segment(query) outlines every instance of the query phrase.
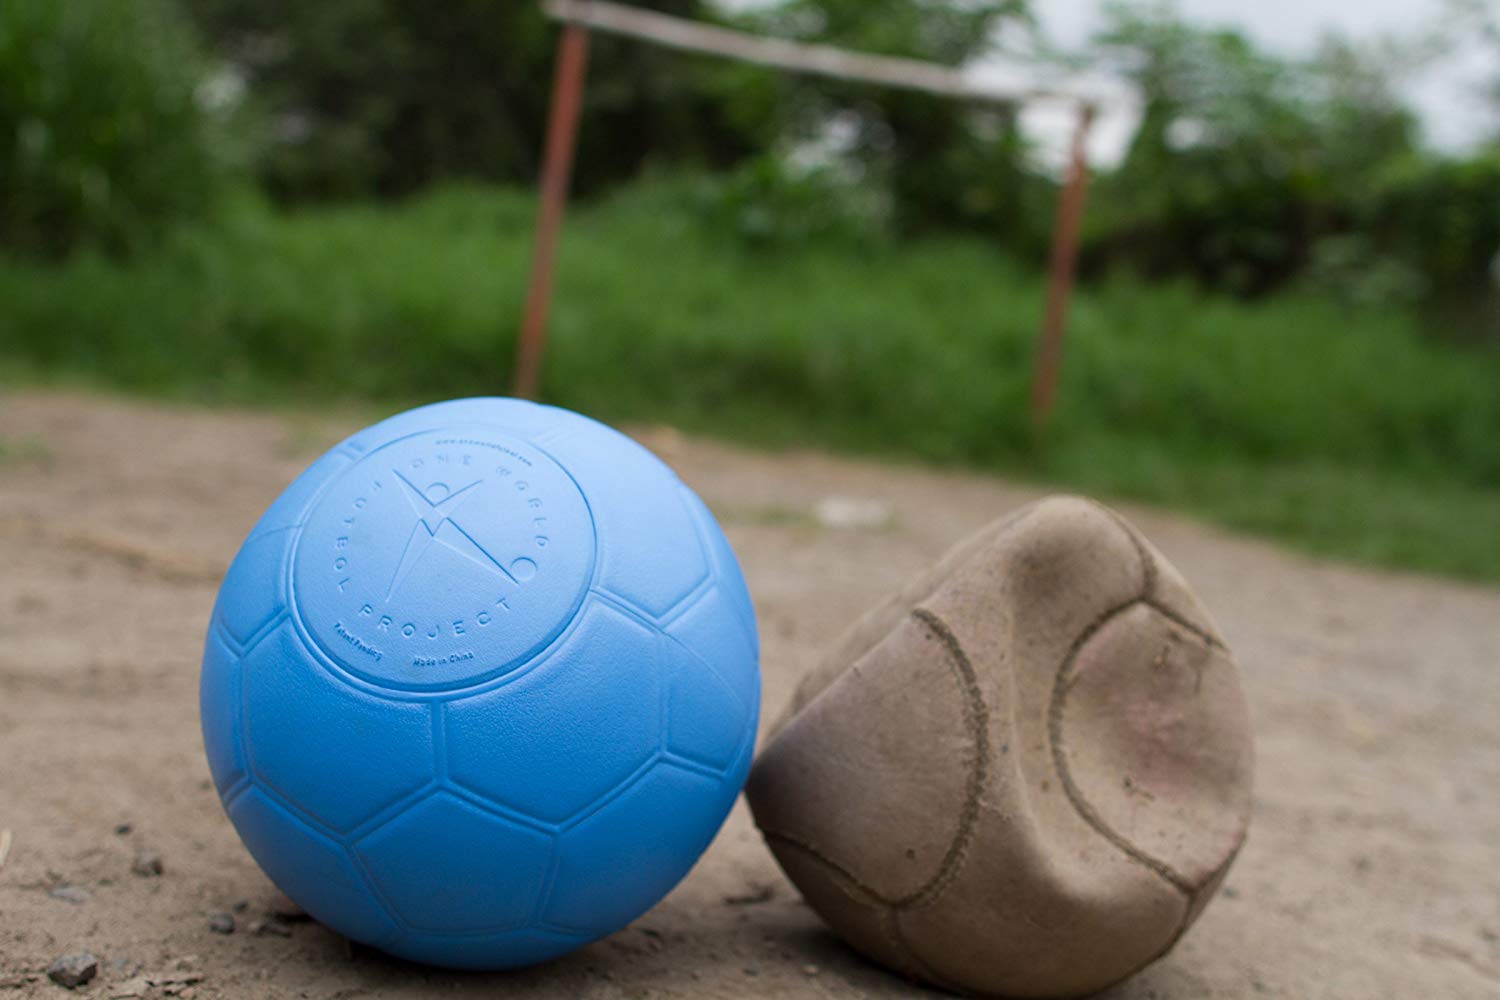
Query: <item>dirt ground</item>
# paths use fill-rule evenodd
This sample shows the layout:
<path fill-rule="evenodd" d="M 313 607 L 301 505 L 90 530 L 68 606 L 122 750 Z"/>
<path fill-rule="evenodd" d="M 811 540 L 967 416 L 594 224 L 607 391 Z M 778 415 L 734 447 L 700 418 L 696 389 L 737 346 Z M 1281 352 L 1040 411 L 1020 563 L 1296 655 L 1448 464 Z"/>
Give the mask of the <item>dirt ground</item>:
<path fill-rule="evenodd" d="M 101 963 L 88 995 L 106 998 L 140 976 L 169 981 L 148 996 L 353 998 L 476 995 L 571 997 L 907 996 L 923 992 L 862 961 L 823 929 L 776 868 L 741 804 L 695 872 L 657 908 L 620 933 L 545 967 L 498 975 L 456 974 L 386 959 L 307 921 L 259 932 L 274 892 L 238 842 L 211 789 L 197 729 L 196 686 L 202 633 L 221 572 L 255 517 L 305 463 L 353 427 L 356 418 L 189 410 L 69 394 L 26 392 L 0 398 L 0 823 L 13 837 L 0 874 L 0 997 L 62 996 L 43 971 L 58 954 L 89 950 Z M 1125 510 L 1196 585 L 1241 659 L 1260 739 L 1257 804 L 1249 842 L 1216 902 L 1168 958 L 1106 995 L 1116 1000 L 1217 997 L 1382 998 L 1500 997 L 1500 591 L 1320 563 L 1153 511 Z M 764 717 L 773 718 L 818 650 L 873 601 L 974 528 L 1037 494 L 989 478 L 869 464 L 810 454 L 762 455 L 650 428 L 639 433 L 719 514 L 750 581 L 763 634 Z M 889 505 L 888 522 L 838 527 L 816 513 L 831 496 Z M 153 878 L 131 871 L 139 850 L 159 853 L 165 872 Z M 239 904 L 236 933 L 213 933 L 209 918 Z"/>

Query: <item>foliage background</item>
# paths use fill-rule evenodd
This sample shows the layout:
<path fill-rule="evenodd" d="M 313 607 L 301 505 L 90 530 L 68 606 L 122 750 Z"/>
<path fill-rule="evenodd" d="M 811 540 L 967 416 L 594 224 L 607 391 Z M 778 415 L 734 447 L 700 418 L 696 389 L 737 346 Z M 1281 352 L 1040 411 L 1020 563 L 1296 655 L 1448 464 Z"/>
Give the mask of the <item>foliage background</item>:
<path fill-rule="evenodd" d="M 1295 60 L 1262 51 L 1238 33 L 1195 27 L 1161 4 L 1119 4 L 1089 52 L 1051 53 L 1025 0 L 788 0 L 737 16 L 756 31 L 961 64 L 1002 50 L 1112 70 L 1131 85 L 1145 113 L 1125 159 L 1096 179 L 1057 419 L 1044 432 L 1026 423 L 1024 401 L 1057 182 L 1010 115 L 902 93 L 789 77 L 596 37 L 546 382 L 547 397 L 609 419 L 663 420 L 774 444 L 811 443 L 973 464 L 1088 490 L 1172 502 L 1318 550 L 1500 580 L 1500 136 L 1461 156 L 1430 151 L 1390 81 L 1393 62 L 1440 58 L 1453 28 L 1408 45 L 1358 46 L 1336 39 Z M 382 406 L 504 388 L 524 284 L 555 33 L 532 3 L 390 0 L 9 0 L 0 7 L 0 378 L 81 381 L 202 400 L 367 398 Z M 1471 34 L 1500 43 L 1492 11 L 1455 7 Z M 729 17 L 701 0 L 660 0 L 646 5 L 701 19 Z"/>

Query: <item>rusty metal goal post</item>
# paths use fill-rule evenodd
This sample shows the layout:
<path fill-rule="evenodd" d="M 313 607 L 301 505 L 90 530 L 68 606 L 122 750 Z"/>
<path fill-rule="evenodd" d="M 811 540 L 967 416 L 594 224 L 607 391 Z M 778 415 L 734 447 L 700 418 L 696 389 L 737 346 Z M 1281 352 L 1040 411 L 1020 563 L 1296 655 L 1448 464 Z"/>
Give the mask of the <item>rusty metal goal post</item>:
<path fill-rule="evenodd" d="M 1088 179 L 1087 140 L 1098 109 L 1094 98 L 1061 90 L 1004 88 L 977 81 L 960 69 L 918 60 L 869 54 L 757 35 L 603 0 L 542 0 L 543 11 L 561 24 L 541 177 L 540 198 L 531 272 L 515 356 L 513 393 L 531 399 L 538 395 L 558 242 L 572 170 L 586 78 L 590 31 L 600 31 L 686 52 L 732 59 L 787 72 L 824 76 L 872 85 L 917 90 L 961 102 L 1015 107 L 1026 103 L 1053 102 L 1071 106 L 1077 112 L 1065 177 L 1059 197 L 1048 268 L 1047 295 L 1035 359 L 1030 400 L 1031 417 L 1039 424 L 1046 422 L 1055 400 L 1069 302 L 1076 272 L 1080 228 Z"/>

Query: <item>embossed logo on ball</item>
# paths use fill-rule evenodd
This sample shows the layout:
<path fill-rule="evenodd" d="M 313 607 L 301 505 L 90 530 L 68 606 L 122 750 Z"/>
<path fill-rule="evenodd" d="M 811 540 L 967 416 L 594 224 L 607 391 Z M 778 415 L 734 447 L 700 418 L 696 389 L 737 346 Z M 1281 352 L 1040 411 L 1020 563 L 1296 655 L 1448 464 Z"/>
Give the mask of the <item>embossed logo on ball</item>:
<path fill-rule="evenodd" d="M 540 449 L 487 429 L 469 432 L 446 430 L 413 435 L 372 451 L 345 471 L 319 499 L 299 538 L 293 568 L 293 602 L 298 623 L 321 651 L 347 672 L 383 688 L 436 692 L 479 683 L 518 667 L 556 638 L 573 617 L 590 583 L 595 551 L 594 529 L 586 501 L 568 473 Z"/>

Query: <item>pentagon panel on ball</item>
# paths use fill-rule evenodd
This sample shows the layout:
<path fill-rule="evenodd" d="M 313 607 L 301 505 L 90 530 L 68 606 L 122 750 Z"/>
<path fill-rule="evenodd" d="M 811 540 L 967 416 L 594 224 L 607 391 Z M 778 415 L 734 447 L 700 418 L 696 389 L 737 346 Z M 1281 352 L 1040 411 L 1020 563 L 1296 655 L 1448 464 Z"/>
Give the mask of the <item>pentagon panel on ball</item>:
<path fill-rule="evenodd" d="M 730 547 L 708 509 L 655 456 L 612 429 L 568 411 L 505 398 L 439 403 L 397 415 L 342 441 L 290 485 L 253 528 L 222 583 L 206 639 L 200 694 L 203 734 L 211 773 L 226 811 L 252 856 L 279 887 L 318 920 L 351 938 L 409 959 L 456 967 L 497 968 L 540 962 L 612 932 L 650 908 L 686 874 L 717 832 L 743 783 L 753 750 L 759 704 L 758 645 L 749 595 Z"/>

